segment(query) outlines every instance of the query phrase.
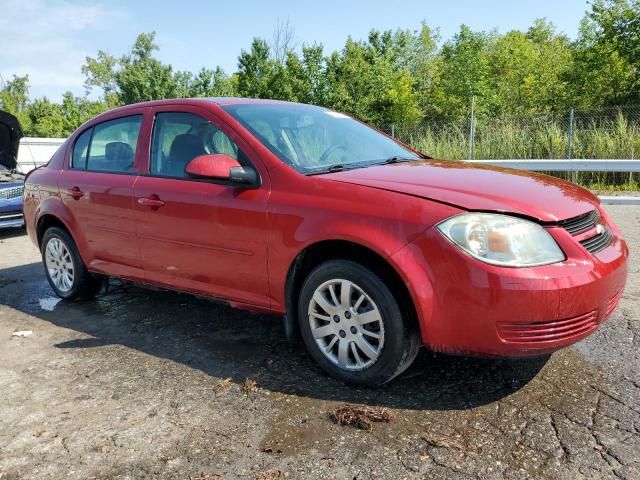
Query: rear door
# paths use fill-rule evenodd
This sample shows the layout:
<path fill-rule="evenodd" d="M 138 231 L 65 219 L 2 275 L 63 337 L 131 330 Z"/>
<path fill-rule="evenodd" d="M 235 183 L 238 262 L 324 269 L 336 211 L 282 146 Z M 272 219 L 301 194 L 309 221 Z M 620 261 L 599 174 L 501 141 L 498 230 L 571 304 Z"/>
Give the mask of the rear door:
<path fill-rule="evenodd" d="M 257 306 L 269 306 L 267 264 L 267 215 L 266 208 L 269 191 L 268 178 L 264 169 L 242 138 L 210 112 L 195 106 L 156 107 L 151 142 L 149 171 L 137 179 L 134 190 L 137 230 L 146 279 L 150 282 Z M 250 189 L 227 183 L 190 179 L 184 172 L 186 164 L 194 157 L 206 153 L 224 153 L 233 157 L 242 164 L 255 166 L 262 178 L 261 187 Z"/>
<path fill-rule="evenodd" d="M 62 199 L 71 212 L 79 231 L 78 235 L 84 242 L 83 257 L 90 269 L 104 273 L 129 278 L 143 278 L 136 238 L 136 229 L 132 206 L 133 200 L 133 185 L 138 174 L 137 157 L 141 148 L 142 138 L 143 110 L 124 116 L 105 121 L 88 128 L 76 137 L 67 166 L 60 174 L 58 184 Z"/>

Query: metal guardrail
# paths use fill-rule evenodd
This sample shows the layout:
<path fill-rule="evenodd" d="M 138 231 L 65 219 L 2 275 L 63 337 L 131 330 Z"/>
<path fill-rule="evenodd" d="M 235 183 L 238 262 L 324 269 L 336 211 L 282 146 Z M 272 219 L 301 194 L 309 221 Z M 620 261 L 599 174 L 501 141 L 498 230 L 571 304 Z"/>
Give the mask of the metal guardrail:
<path fill-rule="evenodd" d="M 594 172 L 640 172 L 640 160 L 616 159 L 590 159 L 586 160 L 578 159 L 571 160 L 565 159 L 507 159 L 503 160 L 466 160 L 466 163 L 490 165 L 532 171 Z M 58 147 L 63 143 L 64 139 L 26 137 L 22 139 L 18 157 L 19 169 L 25 172 L 39 165 L 46 163 Z M 640 196 L 600 196 L 602 203 L 613 205 L 640 205 Z"/>
<path fill-rule="evenodd" d="M 522 170 L 535 171 L 555 172 L 559 171 L 566 172 L 640 172 L 640 160 L 616 159 L 592 159 L 584 160 L 578 159 L 574 160 L 560 159 L 508 159 L 506 160 L 465 160 L 466 163 L 497 166 Z M 602 204 L 609 205 L 640 205 L 640 196 L 611 196 L 603 195 L 599 197 Z"/>
<path fill-rule="evenodd" d="M 640 160 L 614 159 L 591 159 L 585 160 L 577 159 L 573 160 L 561 159 L 507 159 L 505 160 L 465 160 L 465 163 L 490 165 L 532 171 L 558 171 L 581 172 L 640 172 Z"/>
<path fill-rule="evenodd" d="M 599 196 L 601 203 L 607 205 L 640 205 L 640 196 Z"/>

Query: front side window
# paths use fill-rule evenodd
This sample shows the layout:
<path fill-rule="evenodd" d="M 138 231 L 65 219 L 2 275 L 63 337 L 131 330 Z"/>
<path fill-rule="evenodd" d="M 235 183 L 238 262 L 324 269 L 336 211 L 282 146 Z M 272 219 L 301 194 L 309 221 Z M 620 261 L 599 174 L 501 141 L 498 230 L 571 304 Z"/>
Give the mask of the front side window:
<path fill-rule="evenodd" d="M 90 141 L 93 128 L 89 128 L 76 138 L 74 145 L 72 153 L 71 163 L 70 167 L 74 169 L 86 169 L 87 157 L 88 149 Z"/>
<path fill-rule="evenodd" d="M 111 120 L 94 126 L 88 153 L 87 170 L 121 173 L 134 172 L 134 165 L 137 142 L 142 122 L 142 116 L 138 115 Z"/>
<path fill-rule="evenodd" d="M 319 107 L 307 105 L 267 104 L 237 104 L 223 107 L 226 111 L 247 128 L 268 148 L 283 161 L 302 173 L 321 172 L 333 167 L 351 168 L 398 160 L 413 160 L 421 158 L 395 141 L 367 126 L 343 114 Z"/>
<path fill-rule="evenodd" d="M 217 126 L 208 120 L 195 114 L 184 112 L 162 112 L 157 114 L 155 119 L 152 138 L 150 171 L 151 175 L 179 178 L 186 178 L 185 170 L 188 163 L 197 156 L 208 154 L 225 154 L 237 160 L 242 164 L 247 164 L 248 160 L 240 148 Z"/>

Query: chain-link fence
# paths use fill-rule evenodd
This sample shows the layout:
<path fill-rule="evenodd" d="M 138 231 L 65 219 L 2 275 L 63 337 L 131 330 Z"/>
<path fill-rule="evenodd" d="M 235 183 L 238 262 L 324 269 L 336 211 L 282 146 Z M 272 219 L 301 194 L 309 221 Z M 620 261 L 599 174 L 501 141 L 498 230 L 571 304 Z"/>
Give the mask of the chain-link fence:
<path fill-rule="evenodd" d="M 430 121 L 426 119 L 419 124 L 405 125 L 389 125 L 383 130 L 435 158 L 465 159 L 637 159 L 640 154 L 640 105 L 597 109 L 573 109 L 562 113 L 546 112 L 527 115 L 506 115 L 495 117 L 470 112 L 467 118 L 449 121 Z M 578 176 L 569 171 L 559 176 L 582 183 L 626 185 L 636 189 L 638 176 L 627 173 L 582 173 Z"/>

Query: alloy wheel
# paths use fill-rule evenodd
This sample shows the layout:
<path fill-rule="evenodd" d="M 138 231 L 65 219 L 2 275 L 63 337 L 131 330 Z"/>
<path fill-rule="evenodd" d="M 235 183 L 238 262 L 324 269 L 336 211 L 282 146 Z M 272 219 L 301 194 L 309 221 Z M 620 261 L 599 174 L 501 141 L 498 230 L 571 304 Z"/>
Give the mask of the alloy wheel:
<path fill-rule="evenodd" d="M 363 370 L 374 364 L 381 354 L 384 343 L 384 324 L 379 308 L 372 299 L 360 286 L 346 279 L 332 279 L 321 284 L 314 292 L 308 308 L 308 316 L 312 334 L 323 355 L 333 363 L 343 369 L 351 371 Z"/>
<path fill-rule="evenodd" d="M 45 251 L 45 260 L 46 266 L 50 279 L 57 289 L 63 293 L 68 293 L 73 287 L 75 271 L 71 254 L 64 242 L 60 238 L 54 237 L 48 241 Z"/>

